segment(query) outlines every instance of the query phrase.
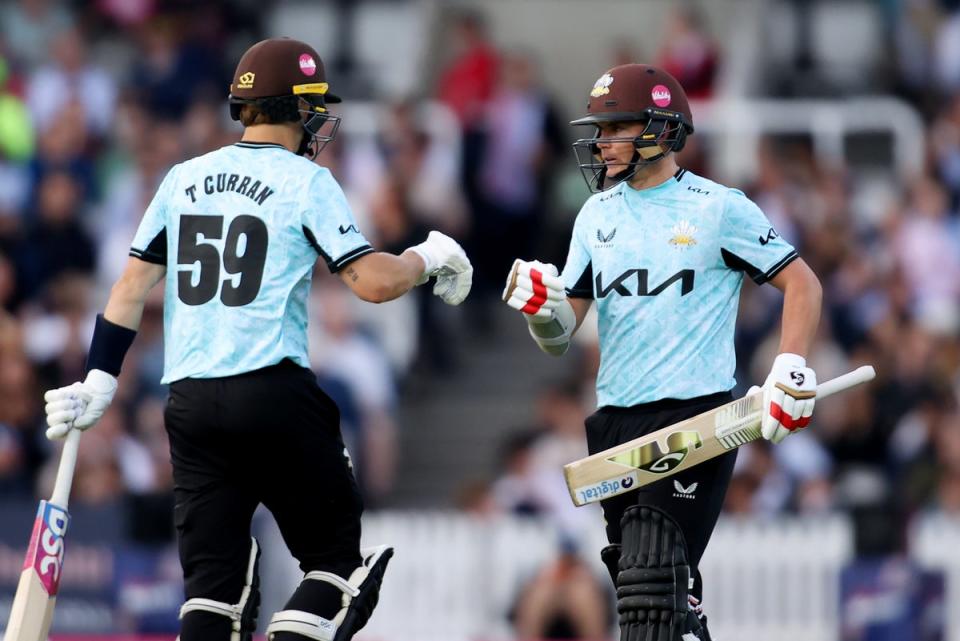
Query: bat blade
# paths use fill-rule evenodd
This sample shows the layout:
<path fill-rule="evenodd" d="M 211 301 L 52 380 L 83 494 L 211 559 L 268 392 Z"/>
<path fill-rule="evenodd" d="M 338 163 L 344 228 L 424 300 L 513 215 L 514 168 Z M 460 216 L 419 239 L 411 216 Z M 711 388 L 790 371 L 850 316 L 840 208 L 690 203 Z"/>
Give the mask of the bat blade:
<path fill-rule="evenodd" d="M 79 446 L 80 430 L 72 429 L 65 440 L 51 499 L 40 502 L 17 589 L 4 635 L 4 641 L 46 641 L 51 623 L 62 571 L 65 546 L 65 537 L 69 521 L 67 507 Z"/>
<path fill-rule="evenodd" d="M 668 477 L 761 437 L 760 427 L 762 418 L 762 393 L 757 392 L 644 436 L 565 465 L 564 472 L 569 492 L 575 505 L 580 506 L 607 499 Z M 876 374 L 871 366 L 864 366 L 822 384 L 817 389 L 817 397 L 822 398 L 872 379 Z"/>
<path fill-rule="evenodd" d="M 64 538 L 69 520 L 67 510 L 47 501 L 41 501 L 38 510 L 24 563 L 3 641 L 46 641 L 53 615 L 61 574 L 64 552 Z"/>

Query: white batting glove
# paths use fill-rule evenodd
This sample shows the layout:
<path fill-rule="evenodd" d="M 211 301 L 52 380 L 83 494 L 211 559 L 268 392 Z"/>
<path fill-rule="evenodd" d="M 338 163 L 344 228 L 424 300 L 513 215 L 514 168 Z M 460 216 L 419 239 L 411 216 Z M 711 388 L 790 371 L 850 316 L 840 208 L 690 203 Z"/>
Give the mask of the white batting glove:
<path fill-rule="evenodd" d="M 805 358 L 795 354 L 783 353 L 776 356 L 770 373 L 763 386 L 763 416 L 761 429 L 763 437 L 774 443 L 778 443 L 791 433 L 804 428 L 809 424 L 814 409 L 817 384 L 816 375 L 813 370 L 806 366 Z"/>
<path fill-rule="evenodd" d="M 465 252 L 455 240 L 437 231 L 431 231 L 426 241 L 410 248 L 422 258 L 425 264 L 425 269 L 416 285 L 425 284 L 431 276 L 436 276 L 436 282 L 432 292 L 449 305 L 458 305 L 467 297 L 472 285 L 473 268 Z"/>
<path fill-rule="evenodd" d="M 448 305 L 458 305 L 465 300 L 471 289 L 472 285 L 473 268 L 471 266 L 464 270 L 459 272 L 447 271 L 448 268 L 442 268 L 436 276 L 433 293 L 439 297 Z"/>
<path fill-rule="evenodd" d="M 117 388 L 117 378 L 103 371 L 92 369 L 83 382 L 77 382 L 65 387 L 47 391 L 44 396 L 46 402 L 45 409 L 48 426 L 46 437 L 51 440 L 64 438 L 71 428 L 85 430 L 94 425 L 104 413 L 112 400 Z"/>
<path fill-rule="evenodd" d="M 516 259 L 509 274 L 502 298 L 509 306 L 532 318 L 527 319 L 534 323 L 536 319 L 548 320 L 554 316 L 553 312 L 562 302 L 566 302 L 567 297 L 564 285 L 555 266 L 537 261 L 527 261 Z"/>

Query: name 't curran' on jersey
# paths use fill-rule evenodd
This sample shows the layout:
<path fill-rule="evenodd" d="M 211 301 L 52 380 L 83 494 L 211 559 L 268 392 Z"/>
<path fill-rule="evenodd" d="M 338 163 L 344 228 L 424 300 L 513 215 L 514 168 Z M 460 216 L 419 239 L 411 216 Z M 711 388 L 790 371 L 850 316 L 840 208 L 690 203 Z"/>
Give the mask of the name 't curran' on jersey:
<path fill-rule="evenodd" d="M 583 206 L 575 223 L 568 256 L 562 275 L 569 297 L 594 299 L 597 304 L 601 360 L 597 383 L 598 406 L 630 406 L 667 398 L 686 399 L 728 390 L 735 386 L 734 328 L 744 273 L 760 284 L 771 279 L 798 256 L 794 248 L 778 235 L 760 209 L 739 190 L 729 188 L 681 169 L 672 179 L 650 189 L 636 190 L 623 183 L 591 197 Z"/>
<path fill-rule="evenodd" d="M 164 298 L 164 384 L 182 379 L 224 377 L 263 368 L 287 358 L 309 368 L 307 337 L 307 300 L 313 267 L 319 254 L 333 273 L 374 249 L 359 231 L 343 192 L 329 171 L 275 144 L 240 142 L 178 164 L 169 171 L 147 209 L 133 241 L 129 255 L 167 267 Z"/>

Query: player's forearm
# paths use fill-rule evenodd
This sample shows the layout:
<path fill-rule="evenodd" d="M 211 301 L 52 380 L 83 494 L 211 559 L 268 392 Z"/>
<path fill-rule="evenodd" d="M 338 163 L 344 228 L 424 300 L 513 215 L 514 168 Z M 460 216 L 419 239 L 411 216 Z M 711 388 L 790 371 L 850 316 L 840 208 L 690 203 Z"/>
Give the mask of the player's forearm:
<path fill-rule="evenodd" d="M 341 276 L 362 300 L 377 303 L 389 301 L 399 297 L 414 287 L 424 270 L 425 266 L 423 260 L 415 252 L 408 250 L 399 256 L 383 252 L 379 252 L 368 254 L 345 267 Z"/>
<path fill-rule="evenodd" d="M 100 370 L 115 377 L 119 375 L 121 365 L 127 351 L 135 338 L 141 319 L 145 302 L 150 290 L 163 278 L 166 272 L 166 266 L 146 262 L 136 258 L 130 258 L 123 273 L 113 287 L 103 315 L 97 319 L 87 361 L 87 370 Z"/>
<path fill-rule="evenodd" d="M 800 263 L 795 271 L 784 285 L 784 302 L 782 320 L 781 337 L 779 353 L 791 353 L 806 357 L 812 345 L 820 319 L 822 300 L 822 288 L 815 274 L 804 263 Z"/>
<path fill-rule="evenodd" d="M 104 318 L 112 323 L 135 331 L 139 328 L 146 299 L 148 294 L 154 283 L 147 279 L 125 272 L 113 287 L 103 314 Z"/>
<path fill-rule="evenodd" d="M 139 328 L 145 303 L 145 299 L 139 299 L 125 294 L 121 295 L 117 295 L 116 286 L 113 290 L 104 311 L 103 315 L 105 319 L 115 324 L 135 331 Z"/>

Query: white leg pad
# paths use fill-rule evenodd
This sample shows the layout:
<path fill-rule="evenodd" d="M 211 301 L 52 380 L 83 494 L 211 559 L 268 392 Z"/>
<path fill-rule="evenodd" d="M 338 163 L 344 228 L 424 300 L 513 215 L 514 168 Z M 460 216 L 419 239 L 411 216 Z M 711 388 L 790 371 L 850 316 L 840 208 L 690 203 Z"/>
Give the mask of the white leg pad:
<path fill-rule="evenodd" d="M 179 611 L 179 618 L 183 619 L 186 614 L 193 611 L 203 611 L 224 616 L 230 619 L 232 628 L 231 641 L 241 641 L 244 612 L 252 590 L 257 588 L 255 584 L 259 546 L 255 538 L 251 538 L 251 552 L 245 577 L 245 583 L 238 604 L 229 604 L 205 598 L 193 598 L 186 601 Z"/>
<path fill-rule="evenodd" d="M 272 640 L 276 632 L 292 632 L 317 641 L 331 641 L 351 638 L 356 631 L 365 624 L 369 611 L 357 621 L 356 611 L 352 613 L 351 620 L 344 624 L 354 599 L 361 595 L 361 591 L 372 569 L 376 567 L 379 573 L 370 578 L 374 583 L 374 599 L 379 589 L 379 583 L 387 562 L 393 553 L 393 549 L 385 545 L 361 549 L 362 564 L 351 573 L 348 580 L 334 573 L 323 571 L 311 571 L 304 576 L 304 581 L 309 580 L 321 581 L 332 585 L 342 592 L 342 606 L 332 621 L 313 614 L 297 610 L 288 610 L 277 612 L 272 618 L 266 631 L 267 639 Z M 362 598 L 370 598 L 368 594 Z M 372 611 L 372 605 L 368 608 Z"/>

